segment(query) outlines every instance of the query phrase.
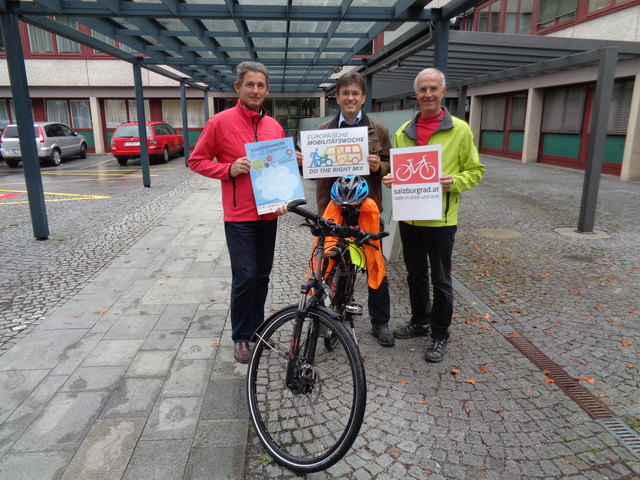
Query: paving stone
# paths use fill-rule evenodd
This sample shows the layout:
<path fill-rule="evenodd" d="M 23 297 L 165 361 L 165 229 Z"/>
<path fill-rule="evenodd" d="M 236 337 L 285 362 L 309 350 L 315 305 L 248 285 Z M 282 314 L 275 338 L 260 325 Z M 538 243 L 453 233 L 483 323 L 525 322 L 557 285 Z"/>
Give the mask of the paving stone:
<path fill-rule="evenodd" d="M 36 453 L 25 453 L 11 454 L 7 455 L 0 460 L 0 480 L 54 480 L 59 479 L 67 464 L 72 456 L 72 452 L 40 452 Z"/>
<path fill-rule="evenodd" d="M 191 440 L 164 440 L 156 441 L 153 440 L 149 441 L 140 441 L 136 448 L 129 464 L 122 479 L 127 480 L 151 479 L 158 480 L 173 480 L 182 478 L 189 458 Z"/>
<path fill-rule="evenodd" d="M 202 397 L 186 397 L 164 398 L 160 397 L 157 401 L 149 417 L 142 436 L 142 440 L 159 440 L 184 439 L 193 438 L 195 433 L 199 416 L 200 408 L 202 404 Z"/>
<path fill-rule="evenodd" d="M 154 405 L 163 383 L 163 379 L 159 378 L 122 378 L 117 388 L 113 391 L 100 415 L 100 418 L 129 418 L 148 417 Z"/>
<path fill-rule="evenodd" d="M 62 451 L 75 451 L 99 414 L 106 400 L 107 392 L 71 392 L 69 393 L 60 393 L 54 396 L 38 419 L 31 425 L 12 447 L 11 452 Z"/>
<path fill-rule="evenodd" d="M 97 420 L 80 446 L 77 452 L 62 476 L 62 480 L 72 480 L 84 478 L 95 480 L 107 480 L 121 478 L 125 470 L 145 423 L 146 419 L 141 418 L 133 419 L 127 419 Z"/>

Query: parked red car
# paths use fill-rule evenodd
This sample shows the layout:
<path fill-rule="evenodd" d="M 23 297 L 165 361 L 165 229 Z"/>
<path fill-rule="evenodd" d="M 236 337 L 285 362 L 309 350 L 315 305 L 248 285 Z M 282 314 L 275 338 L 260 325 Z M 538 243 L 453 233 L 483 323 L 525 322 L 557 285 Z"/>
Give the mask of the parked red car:
<path fill-rule="evenodd" d="M 164 163 L 168 162 L 171 156 L 178 156 L 184 154 L 184 139 L 182 135 L 177 133 L 170 125 L 164 122 L 151 121 L 146 123 L 147 127 L 146 130 L 148 150 L 150 158 Z M 119 164 L 125 166 L 130 158 L 139 158 L 141 154 L 137 122 L 128 122 L 119 125 L 113 134 L 111 141 L 112 153 L 117 160 Z"/>

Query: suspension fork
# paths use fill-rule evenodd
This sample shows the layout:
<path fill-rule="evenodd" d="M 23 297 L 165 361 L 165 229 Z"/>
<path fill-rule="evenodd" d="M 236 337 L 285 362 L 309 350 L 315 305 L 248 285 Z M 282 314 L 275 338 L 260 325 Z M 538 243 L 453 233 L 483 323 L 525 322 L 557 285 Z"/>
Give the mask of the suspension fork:
<path fill-rule="evenodd" d="M 298 307 L 296 311 L 296 317 L 294 322 L 292 336 L 289 351 L 286 378 L 286 384 L 290 389 L 295 390 L 301 373 L 301 368 L 303 365 L 313 365 L 316 350 L 317 342 L 319 336 L 318 331 L 319 326 L 317 320 L 310 319 L 307 323 L 307 328 L 310 329 L 304 349 L 300 342 L 306 317 L 309 310 L 314 304 L 314 297 L 308 300 L 308 295 L 311 289 L 311 283 L 306 283 L 301 286 Z"/>

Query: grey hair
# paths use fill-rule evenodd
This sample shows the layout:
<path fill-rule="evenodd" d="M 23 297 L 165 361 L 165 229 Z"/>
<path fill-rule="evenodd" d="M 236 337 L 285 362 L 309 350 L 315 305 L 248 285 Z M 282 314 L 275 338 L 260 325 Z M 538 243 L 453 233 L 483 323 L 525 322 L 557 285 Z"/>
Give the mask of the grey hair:
<path fill-rule="evenodd" d="M 442 87 L 446 89 L 446 81 L 445 76 L 443 72 L 435 68 L 426 68 L 421 71 L 418 74 L 415 78 L 414 83 L 414 91 L 417 91 L 418 87 L 418 80 L 420 76 L 428 74 L 438 73 L 441 77 Z"/>
<path fill-rule="evenodd" d="M 245 62 L 241 62 L 236 68 L 236 81 L 241 85 L 243 81 L 245 73 L 249 71 L 257 72 L 265 74 L 267 85 L 269 85 L 269 73 L 265 65 L 259 62 L 247 61 Z"/>

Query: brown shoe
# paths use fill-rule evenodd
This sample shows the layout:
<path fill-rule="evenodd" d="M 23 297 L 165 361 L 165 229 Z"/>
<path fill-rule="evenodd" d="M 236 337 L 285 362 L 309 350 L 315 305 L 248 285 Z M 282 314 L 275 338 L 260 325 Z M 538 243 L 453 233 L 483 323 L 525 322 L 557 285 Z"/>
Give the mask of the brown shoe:
<path fill-rule="evenodd" d="M 237 362 L 242 363 L 248 363 L 250 358 L 251 352 L 249 342 L 245 341 L 241 341 L 243 342 L 234 343 L 234 357 Z"/>

